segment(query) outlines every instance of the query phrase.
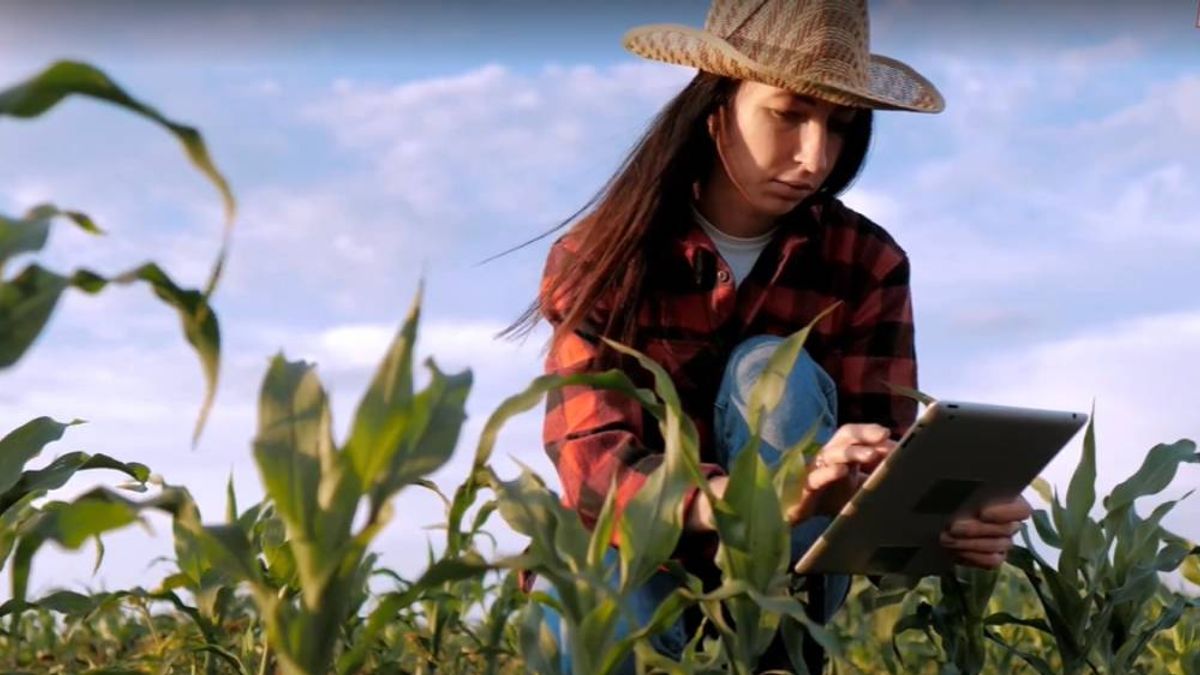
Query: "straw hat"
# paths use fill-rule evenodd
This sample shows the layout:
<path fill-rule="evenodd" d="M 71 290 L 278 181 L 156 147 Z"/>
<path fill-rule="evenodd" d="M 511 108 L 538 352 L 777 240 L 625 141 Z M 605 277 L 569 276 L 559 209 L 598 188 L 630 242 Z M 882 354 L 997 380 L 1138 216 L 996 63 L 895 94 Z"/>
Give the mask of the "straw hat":
<path fill-rule="evenodd" d="M 697 68 L 711 73 L 760 82 L 847 106 L 935 113 L 944 110 L 944 99 L 935 86 L 905 63 L 869 52 L 869 27 L 866 0 L 713 0 L 703 30 L 679 24 L 653 24 L 636 27 L 625 34 L 622 43 L 627 50 L 649 59 Z"/>

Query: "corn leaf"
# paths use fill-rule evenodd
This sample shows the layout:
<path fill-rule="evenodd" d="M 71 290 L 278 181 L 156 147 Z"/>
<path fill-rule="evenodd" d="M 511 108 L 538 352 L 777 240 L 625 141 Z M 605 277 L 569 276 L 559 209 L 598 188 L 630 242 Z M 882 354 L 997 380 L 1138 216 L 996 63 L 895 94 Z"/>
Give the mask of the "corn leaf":
<path fill-rule="evenodd" d="M 1095 500 L 1096 465 L 1094 423 L 1094 406 L 1088 421 L 1080 460 L 1069 484 L 1066 501 L 1066 519 L 1059 529 L 1062 545 L 1059 563 L 1059 571 L 1068 582 L 1074 582 L 1079 570 L 1082 534 Z"/>
<path fill-rule="evenodd" d="M 0 438 L 0 495 L 1 503 L 12 503 L 6 497 L 9 490 L 18 485 L 24 475 L 21 471 L 29 461 L 41 453 L 45 446 L 60 439 L 68 427 L 83 423 L 79 419 L 68 423 L 58 422 L 48 417 L 42 416 L 29 421 Z M 21 496 L 14 495 L 13 502 Z"/>

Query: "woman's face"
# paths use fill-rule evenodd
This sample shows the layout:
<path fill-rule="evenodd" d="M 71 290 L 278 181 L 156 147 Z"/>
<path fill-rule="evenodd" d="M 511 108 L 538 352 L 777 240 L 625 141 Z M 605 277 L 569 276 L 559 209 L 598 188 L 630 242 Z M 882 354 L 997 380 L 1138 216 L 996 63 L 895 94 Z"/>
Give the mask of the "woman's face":
<path fill-rule="evenodd" d="M 738 88 L 730 109 L 725 112 L 723 145 L 727 167 L 749 199 L 752 210 L 765 214 L 777 215 L 786 213 L 819 188 L 831 172 L 842 148 L 844 135 L 854 115 L 854 109 L 753 81 L 743 81 Z M 709 119 L 709 130 L 715 134 L 716 114 Z"/>

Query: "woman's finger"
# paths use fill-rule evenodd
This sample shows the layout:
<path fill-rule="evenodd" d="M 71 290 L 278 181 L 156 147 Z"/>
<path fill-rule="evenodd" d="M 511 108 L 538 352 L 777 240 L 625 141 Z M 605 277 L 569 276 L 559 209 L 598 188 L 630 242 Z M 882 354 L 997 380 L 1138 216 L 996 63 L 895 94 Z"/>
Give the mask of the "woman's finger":
<path fill-rule="evenodd" d="M 807 475 L 807 488 L 811 491 L 816 491 L 821 489 L 846 477 L 850 472 L 850 466 L 844 463 L 839 464 L 831 464 L 810 470 Z"/>
<path fill-rule="evenodd" d="M 869 446 L 879 444 L 889 439 L 890 432 L 887 427 L 876 424 L 845 424 L 838 428 L 834 434 L 826 444 L 825 448 L 836 447 L 841 447 L 858 444 Z"/>
<path fill-rule="evenodd" d="M 995 523 L 1008 523 L 1026 520 L 1032 515 L 1032 508 L 1026 499 L 1022 496 L 1018 496 L 1012 500 L 994 503 L 987 505 L 980 510 L 979 519 L 983 521 Z"/>
<path fill-rule="evenodd" d="M 994 537 L 956 538 L 942 533 L 940 540 L 946 548 L 959 552 L 970 552 L 986 554 L 991 553 L 1007 554 L 1013 544 L 1011 537 Z"/>
<path fill-rule="evenodd" d="M 876 464 L 891 450 L 887 447 L 873 446 L 854 444 L 846 446 L 837 445 L 833 446 L 828 445 L 814 458 L 813 465 L 817 467 L 841 464 Z"/>
<path fill-rule="evenodd" d="M 946 532 L 953 537 L 962 538 L 985 537 L 1011 537 L 1019 531 L 1021 525 L 1017 522 L 999 523 L 988 522 L 970 518 L 964 518 L 951 523 Z"/>

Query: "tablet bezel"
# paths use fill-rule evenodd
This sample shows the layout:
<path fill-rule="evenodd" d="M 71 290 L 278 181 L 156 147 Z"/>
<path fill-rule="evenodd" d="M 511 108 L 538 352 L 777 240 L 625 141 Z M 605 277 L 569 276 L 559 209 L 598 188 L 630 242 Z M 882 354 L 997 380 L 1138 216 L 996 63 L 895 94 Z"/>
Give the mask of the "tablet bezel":
<path fill-rule="evenodd" d="M 939 400 L 929 406 L 826 529 L 792 569 L 799 573 L 829 572 L 867 574 L 935 574 L 950 570 L 954 563 L 939 541 L 940 532 L 958 515 L 974 512 L 986 503 L 1019 495 L 1088 421 L 1086 413 L 993 405 L 963 401 Z M 984 454 L 962 455 L 974 440 Z"/>

